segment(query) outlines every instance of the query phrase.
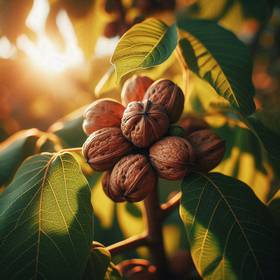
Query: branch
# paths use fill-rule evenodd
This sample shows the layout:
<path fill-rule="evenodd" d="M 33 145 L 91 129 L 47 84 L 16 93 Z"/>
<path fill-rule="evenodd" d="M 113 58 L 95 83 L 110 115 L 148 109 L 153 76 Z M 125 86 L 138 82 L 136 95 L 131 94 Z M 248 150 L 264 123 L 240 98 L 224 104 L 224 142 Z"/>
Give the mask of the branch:
<path fill-rule="evenodd" d="M 136 235 L 121 241 L 113 244 L 107 247 L 107 250 L 113 255 L 119 254 L 124 251 L 134 249 L 141 246 L 147 246 L 148 244 L 148 238 L 146 233 L 141 233 L 143 234 Z"/>

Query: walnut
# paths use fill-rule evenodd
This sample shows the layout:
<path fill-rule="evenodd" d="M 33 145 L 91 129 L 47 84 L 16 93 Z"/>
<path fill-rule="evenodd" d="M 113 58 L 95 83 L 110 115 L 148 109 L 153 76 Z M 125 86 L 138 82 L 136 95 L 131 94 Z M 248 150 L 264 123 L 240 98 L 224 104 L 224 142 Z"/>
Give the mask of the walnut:
<path fill-rule="evenodd" d="M 185 133 L 185 137 L 186 136 L 195 131 L 203 129 L 209 128 L 209 127 L 208 123 L 201 118 L 197 117 L 193 115 L 191 115 L 184 117 L 180 122 L 180 126 L 184 129 Z"/>
<path fill-rule="evenodd" d="M 149 262 L 148 260 L 140 259 L 129 259 L 131 260 L 127 260 L 123 261 L 117 265 L 117 267 L 121 274 L 125 279 L 134 280 L 144 280 L 142 279 L 149 280 L 154 280 L 158 279 L 157 275 L 156 274 L 156 267 Z"/>
<path fill-rule="evenodd" d="M 104 191 L 113 201 L 117 202 L 126 201 L 133 202 L 137 202 L 142 200 L 152 191 L 156 184 L 157 179 L 152 167 L 145 156 L 141 154 L 132 154 L 122 158 L 121 160 L 117 162 L 112 171 L 110 175 L 106 174 L 103 180 L 103 185 Z"/>
<path fill-rule="evenodd" d="M 154 82 L 153 80 L 146 76 L 142 76 L 134 75 L 132 77 L 127 80 L 124 84 L 122 88 L 121 95 L 122 105 L 127 106 L 129 102 L 136 101 L 142 101 L 146 91 L 150 85 Z"/>
<path fill-rule="evenodd" d="M 94 102 L 87 108 L 84 114 L 83 131 L 88 135 L 102 128 L 107 127 L 113 127 L 115 126 L 120 127 L 121 120 L 123 113 L 125 109 L 123 105 L 112 99 L 106 98 L 108 99 L 101 99 Z"/>
<path fill-rule="evenodd" d="M 184 95 L 181 89 L 176 84 L 171 81 L 166 79 L 155 81 L 147 90 L 143 100 L 148 99 L 154 103 L 163 105 L 166 107 L 171 123 L 177 122 L 183 112 L 184 104 Z"/>
<path fill-rule="evenodd" d="M 213 132 L 209 129 L 204 129 L 195 131 L 187 136 L 187 138 L 190 142 L 194 148 L 196 155 L 196 169 L 201 170 L 199 171 L 207 172 L 211 170 L 217 166 L 222 160 L 225 152 L 225 141 L 223 140 Z"/>
<path fill-rule="evenodd" d="M 170 136 L 164 138 L 153 145 L 150 149 L 150 159 L 152 164 L 158 173 L 160 177 L 165 179 L 172 180 L 179 180 L 189 173 L 194 163 L 195 157 L 194 151 L 190 143 L 185 139 L 180 137 L 174 136 Z"/>
<path fill-rule="evenodd" d="M 169 125 L 169 120 L 165 109 L 162 105 L 158 104 L 153 104 L 151 101 L 147 100 L 143 102 L 131 102 L 128 106 L 124 112 L 121 124 L 121 128 L 124 136 L 132 142 L 136 146 L 142 148 L 148 147 L 150 145 L 161 138 L 167 132 Z"/>
<path fill-rule="evenodd" d="M 91 134 L 86 141 L 83 146 L 82 151 L 84 156 L 93 169 L 100 171 L 104 171 L 112 168 L 115 163 L 122 157 L 132 151 L 133 147 L 131 143 L 124 138 L 121 131 L 119 127 L 113 127 L 109 128 L 104 128 L 97 131 Z"/>

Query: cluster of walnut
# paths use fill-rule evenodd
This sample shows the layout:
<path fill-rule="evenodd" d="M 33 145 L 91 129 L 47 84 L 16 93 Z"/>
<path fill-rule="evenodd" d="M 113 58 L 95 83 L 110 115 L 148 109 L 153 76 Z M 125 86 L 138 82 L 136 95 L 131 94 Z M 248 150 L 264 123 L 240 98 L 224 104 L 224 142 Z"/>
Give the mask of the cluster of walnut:
<path fill-rule="evenodd" d="M 208 125 L 202 120 L 195 117 L 187 117 L 181 123 L 181 136 L 170 135 L 172 124 L 178 122 L 184 107 L 184 95 L 181 89 L 173 82 L 165 79 L 154 81 L 144 76 L 134 76 L 125 82 L 121 94 L 122 104 L 112 99 L 101 99 L 92 103 L 86 111 L 83 126 L 84 131 L 89 136 L 83 146 L 83 155 L 92 168 L 98 171 L 105 171 L 102 181 L 104 191 L 113 201 L 118 202 L 126 201 L 135 202 L 143 200 L 152 190 L 156 185 L 158 176 L 168 180 L 179 180 L 194 170 L 206 172 L 212 169 L 222 160 L 225 150 L 225 143 L 209 129 Z"/>

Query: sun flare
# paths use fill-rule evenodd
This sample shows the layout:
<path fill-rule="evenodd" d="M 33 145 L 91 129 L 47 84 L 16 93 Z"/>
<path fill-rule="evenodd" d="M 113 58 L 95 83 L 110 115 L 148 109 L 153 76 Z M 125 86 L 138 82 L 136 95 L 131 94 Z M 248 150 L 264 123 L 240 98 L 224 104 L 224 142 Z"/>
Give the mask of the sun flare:
<path fill-rule="evenodd" d="M 53 72 L 57 73 L 62 72 L 66 69 L 76 66 L 82 63 L 84 60 L 83 54 L 78 45 L 74 30 L 71 22 L 66 12 L 62 10 L 57 14 L 56 22 L 65 44 L 65 49 L 61 52 L 53 41 L 49 38 L 45 32 L 45 24 L 49 10 L 48 1 L 44 0 L 35 0 L 31 11 L 26 21 L 27 26 L 36 33 L 38 39 L 34 42 L 32 41 L 25 35 L 19 36 L 17 40 L 17 47 L 27 55 L 34 66 L 38 67 L 47 72 Z"/>

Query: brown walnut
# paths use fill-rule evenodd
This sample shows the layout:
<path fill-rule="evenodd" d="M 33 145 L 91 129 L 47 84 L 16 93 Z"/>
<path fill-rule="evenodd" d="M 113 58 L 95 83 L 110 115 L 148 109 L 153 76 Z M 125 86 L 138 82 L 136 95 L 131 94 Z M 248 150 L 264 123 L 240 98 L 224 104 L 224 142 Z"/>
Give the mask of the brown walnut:
<path fill-rule="evenodd" d="M 146 76 L 133 75 L 132 77 L 127 80 L 124 84 L 122 88 L 121 95 L 122 105 L 127 106 L 129 102 L 136 101 L 142 101 L 146 91 L 150 85 L 154 82 L 153 80 Z"/>
<path fill-rule="evenodd" d="M 171 123 L 177 122 L 183 112 L 184 104 L 184 95 L 181 89 L 176 84 L 171 81 L 166 79 L 162 79 L 155 82 L 148 88 L 144 97 L 144 100 L 147 99 L 153 102 L 153 103 L 160 104 L 166 107 Z"/>
<path fill-rule="evenodd" d="M 84 114 L 83 131 L 88 135 L 102 128 L 109 127 L 120 127 L 121 121 L 122 116 L 125 109 L 123 105 L 116 101 L 112 99 L 107 98 L 105 99 L 101 99 L 94 102 L 87 108 Z"/>
<path fill-rule="evenodd" d="M 103 185 L 104 191 L 113 201 L 117 202 L 126 201 L 133 202 L 137 202 L 142 200 L 152 191 L 156 184 L 156 175 L 150 164 L 145 156 L 140 154 L 132 154 L 122 158 L 120 161 L 118 161 L 112 170 L 110 175 L 106 174 L 103 180 Z"/>
<path fill-rule="evenodd" d="M 150 159 L 152 164 L 158 173 L 160 177 L 165 179 L 172 180 L 179 180 L 189 173 L 194 162 L 195 156 L 194 151 L 190 143 L 185 139 L 180 137 L 174 136 L 170 136 L 164 138 L 153 145 L 150 149 Z"/>
<path fill-rule="evenodd" d="M 183 128 L 185 132 L 185 136 L 186 136 L 195 131 L 203 129 L 209 128 L 209 127 L 208 123 L 201 118 L 197 117 L 193 115 L 189 115 L 183 118 L 182 119 L 179 124 Z"/>
<path fill-rule="evenodd" d="M 131 260 L 127 260 L 123 261 L 117 265 L 117 267 L 121 274 L 125 279 L 132 280 L 154 280 L 158 279 L 156 273 L 156 267 L 149 262 L 148 260 L 140 259 L 129 259 Z"/>
<path fill-rule="evenodd" d="M 196 154 L 196 168 L 201 171 L 207 172 L 211 170 L 215 167 L 222 161 L 225 151 L 225 141 L 223 140 L 213 132 L 209 129 L 204 129 L 195 131 L 187 136 L 187 138 L 193 146 Z"/>
<path fill-rule="evenodd" d="M 121 131 L 119 127 L 110 127 L 101 129 L 91 134 L 87 139 L 83 146 L 82 151 L 84 156 L 93 169 L 100 171 L 104 171 L 109 169 L 122 157 L 132 151 L 133 147 L 131 143 L 124 138 Z"/>
<path fill-rule="evenodd" d="M 169 120 L 165 109 L 162 105 L 158 104 L 153 104 L 151 101 L 147 100 L 143 102 L 130 102 L 124 112 L 121 124 L 121 128 L 124 136 L 132 142 L 136 146 L 142 148 L 148 147 L 150 145 L 161 138 L 167 132 L 169 125 Z"/>

